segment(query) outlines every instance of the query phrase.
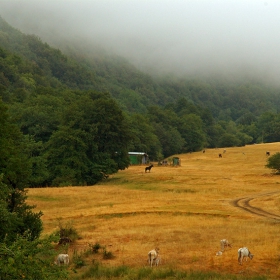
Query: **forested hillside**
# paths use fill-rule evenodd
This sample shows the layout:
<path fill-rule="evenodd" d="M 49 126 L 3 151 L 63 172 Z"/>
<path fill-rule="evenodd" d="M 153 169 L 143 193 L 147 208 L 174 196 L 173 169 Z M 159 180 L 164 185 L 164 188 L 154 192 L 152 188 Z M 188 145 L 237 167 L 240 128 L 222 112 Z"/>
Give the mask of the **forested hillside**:
<path fill-rule="evenodd" d="M 275 86 L 245 79 L 209 79 L 168 76 L 161 77 L 143 73 L 125 59 L 105 52 L 94 47 L 73 44 L 61 45 L 59 49 L 41 41 L 37 36 L 25 34 L 9 25 L 4 19 L 0 18 L 0 92 L 2 105 L 7 108 L 11 123 L 18 126 L 23 137 L 24 151 L 29 159 L 30 174 L 27 185 L 33 186 L 82 185 L 93 185 L 109 175 L 129 166 L 128 151 L 146 152 L 152 161 L 159 161 L 175 154 L 196 151 L 209 147 L 240 146 L 251 143 L 280 141 L 280 117 L 278 110 L 280 103 L 280 89 Z M 3 160 L 0 173 L 9 167 Z"/>

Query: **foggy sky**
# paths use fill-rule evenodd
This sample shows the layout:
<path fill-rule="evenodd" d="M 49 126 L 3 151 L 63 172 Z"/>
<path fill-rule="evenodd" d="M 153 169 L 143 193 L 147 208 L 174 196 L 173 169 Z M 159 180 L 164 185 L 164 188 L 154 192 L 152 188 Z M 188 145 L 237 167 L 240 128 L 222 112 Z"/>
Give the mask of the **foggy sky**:
<path fill-rule="evenodd" d="M 79 40 L 81 44 L 89 42 L 103 46 L 108 50 L 125 57 L 142 69 L 151 69 L 165 73 L 172 72 L 183 74 L 242 73 L 246 70 L 252 74 L 278 81 L 280 73 L 280 0 L 258 0 L 39 0 L 0 0 L 0 15 L 11 25 L 28 34 L 36 34 L 44 41 L 49 42 L 53 36 L 69 40 Z"/>

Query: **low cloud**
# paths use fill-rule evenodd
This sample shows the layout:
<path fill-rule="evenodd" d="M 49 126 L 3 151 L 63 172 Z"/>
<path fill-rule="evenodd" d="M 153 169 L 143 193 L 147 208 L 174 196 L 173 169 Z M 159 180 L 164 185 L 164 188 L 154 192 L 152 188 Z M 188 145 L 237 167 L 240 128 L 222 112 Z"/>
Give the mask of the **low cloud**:
<path fill-rule="evenodd" d="M 145 70 L 167 73 L 173 72 L 182 75 L 211 75 L 215 74 L 242 75 L 246 73 L 253 76 L 255 75 L 269 81 L 277 81 L 280 73 L 280 38 L 278 34 L 280 27 L 280 20 L 279 15 L 280 1 L 208 0 L 172 0 L 80 0 L 48 0 L 39 1 L 31 0 L 26 1 L 10 0 L 0 2 L 1 16 L 13 26 L 28 34 L 36 34 L 44 41 L 53 42 L 59 38 L 78 41 L 82 44 L 88 43 L 101 46 L 107 50 L 128 58 L 138 67 Z"/>

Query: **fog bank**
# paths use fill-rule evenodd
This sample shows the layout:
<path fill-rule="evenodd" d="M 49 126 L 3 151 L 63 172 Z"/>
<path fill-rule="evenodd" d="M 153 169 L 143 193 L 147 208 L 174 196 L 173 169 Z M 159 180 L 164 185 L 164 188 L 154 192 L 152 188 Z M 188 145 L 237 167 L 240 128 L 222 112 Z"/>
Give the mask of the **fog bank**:
<path fill-rule="evenodd" d="M 0 14 L 8 23 L 26 33 L 36 34 L 44 41 L 51 42 L 58 38 L 68 40 L 79 40 L 80 44 L 89 43 L 102 46 L 107 50 L 127 58 L 141 69 L 166 73 L 172 72 L 189 75 L 196 74 L 206 75 L 215 73 L 220 74 L 247 73 L 273 81 L 277 81 L 280 73 L 280 38 L 277 33 L 280 28 L 280 1 L 238 0 L 116 0 L 41 0 L 30 0 L 24 1 L 16 0 L 2 1 L 0 3 Z"/>

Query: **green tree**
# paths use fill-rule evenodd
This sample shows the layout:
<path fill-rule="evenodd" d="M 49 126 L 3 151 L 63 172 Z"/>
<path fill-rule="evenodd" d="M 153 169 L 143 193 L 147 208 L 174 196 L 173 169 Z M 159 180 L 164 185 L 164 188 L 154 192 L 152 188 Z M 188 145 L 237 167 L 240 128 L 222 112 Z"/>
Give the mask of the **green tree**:
<path fill-rule="evenodd" d="M 3 174 L 0 174 L 0 241 L 1 243 L 4 239 L 6 235 L 9 236 L 14 236 L 14 232 L 13 231 L 15 230 L 14 225 L 18 224 L 18 219 L 16 215 L 14 213 L 10 212 L 8 208 L 8 204 L 7 200 L 9 196 L 9 189 L 6 185 L 2 183 L 3 178 Z"/>
<path fill-rule="evenodd" d="M 197 106 L 192 103 L 188 101 L 184 98 L 180 98 L 176 103 L 174 107 L 176 113 L 180 116 L 190 114 L 194 114 L 198 115 L 199 114 L 199 110 Z"/>
<path fill-rule="evenodd" d="M 6 108 L 0 99 L 0 204 L 0 259 L 1 263 L 0 270 L 0 278 L 9 280 L 20 279 L 67 279 L 67 271 L 54 266 L 53 261 L 54 254 L 56 253 L 52 246 L 52 242 L 55 241 L 54 237 L 50 237 L 45 239 L 39 239 L 42 229 L 41 212 L 37 213 L 32 212 L 33 206 L 26 205 L 26 194 L 25 189 L 28 185 L 29 177 L 31 174 L 31 165 L 28 159 L 27 153 L 26 142 L 18 127 L 12 124 Z"/>
<path fill-rule="evenodd" d="M 51 137 L 47 145 L 47 155 L 50 173 L 52 174 L 51 185 L 85 185 L 94 184 L 110 174 L 116 173 L 119 170 L 127 168 L 129 164 L 128 149 L 131 138 L 131 134 L 128 123 L 123 113 L 115 101 L 106 94 L 92 92 L 88 92 L 81 96 L 67 107 L 62 114 L 61 124 Z"/>
<path fill-rule="evenodd" d="M 207 134 L 207 147 L 214 148 L 218 147 L 219 145 L 219 140 L 221 136 L 222 135 L 226 132 L 225 131 L 222 126 L 221 124 L 217 123 L 206 128 Z"/>
<path fill-rule="evenodd" d="M 45 144 L 41 141 L 36 142 L 31 136 L 27 135 L 25 136 L 27 147 L 27 151 L 32 167 L 32 173 L 29 180 L 29 186 L 32 187 L 36 187 L 47 186 L 49 182 L 49 180 L 48 182 L 50 176 L 48 168 L 47 159 L 45 152 Z"/>
<path fill-rule="evenodd" d="M 169 126 L 166 126 L 161 123 L 153 123 L 153 126 L 155 130 L 155 132 L 160 142 L 162 147 L 163 155 L 165 158 L 172 155 L 180 153 L 185 143 L 185 141 L 182 137 L 178 130 L 173 127 Z"/>
<path fill-rule="evenodd" d="M 241 143 L 239 139 L 233 134 L 228 133 L 224 133 L 220 138 L 218 144 L 219 147 L 229 147 L 240 146 L 240 142 Z"/>
<path fill-rule="evenodd" d="M 143 116 L 139 114 L 132 114 L 129 119 L 130 127 L 132 135 L 132 141 L 129 147 L 130 151 L 134 151 L 145 152 L 149 155 L 149 158 L 154 160 L 158 160 L 162 158 L 162 152 L 161 145 L 158 139 L 158 138 L 154 132 L 154 128 L 153 127 L 150 123 L 147 117 Z"/>
<path fill-rule="evenodd" d="M 251 137 L 253 139 L 249 142 L 248 142 L 244 144 L 252 143 L 256 143 L 258 139 L 259 140 L 260 140 L 259 137 L 258 130 L 256 124 L 257 123 L 252 123 L 249 125 L 238 125 L 238 127 L 239 131 L 244 133 Z"/>
<path fill-rule="evenodd" d="M 193 151 L 197 151 L 201 149 L 205 146 L 206 142 L 206 136 L 203 130 L 203 123 L 200 117 L 200 116 L 193 114 L 189 114 L 182 116 L 178 126 L 178 130 L 180 133 L 185 142 L 185 146 L 184 147 L 183 152 Z"/>
<path fill-rule="evenodd" d="M 275 171 L 278 175 L 280 172 L 280 152 L 278 152 L 268 158 L 267 160 L 267 164 L 265 165 L 266 167 L 271 169 Z"/>
<path fill-rule="evenodd" d="M 90 147 L 91 152 L 97 152 L 97 148 L 93 143 L 88 147 L 88 143 L 89 137 L 86 132 L 80 129 L 75 129 L 66 125 L 64 126 L 60 126 L 58 130 L 53 133 L 47 146 L 47 155 L 49 170 L 51 175 L 50 180 L 50 184 L 56 186 L 86 185 L 91 182 L 87 177 L 91 164 L 91 163 L 86 153 Z"/>
<path fill-rule="evenodd" d="M 43 143 L 47 142 L 52 134 L 57 128 L 59 124 L 60 120 L 60 115 L 64 108 L 66 104 L 62 97 L 56 96 L 56 92 L 50 89 L 47 94 L 45 91 L 39 91 L 40 94 L 33 95 L 21 104 L 17 103 L 10 107 L 10 113 L 13 118 L 18 124 L 21 130 L 24 134 L 32 137 L 36 141 L 42 141 Z M 60 94 L 62 95 L 63 91 L 61 90 Z"/>
<path fill-rule="evenodd" d="M 124 108 L 125 109 L 130 112 L 146 112 L 146 106 L 143 105 L 143 100 L 142 102 L 143 97 L 136 92 L 132 90 L 122 90 L 118 97 L 121 101 L 120 103 Z"/>
<path fill-rule="evenodd" d="M 276 114 L 270 112 L 266 112 L 259 117 L 257 122 L 257 126 L 259 133 L 259 141 L 262 142 L 269 142 L 273 141 L 274 129 L 276 117 Z"/>
<path fill-rule="evenodd" d="M 176 114 L 172 109 L 165 109 L 161 108 L 158 106 L 152 106 L 148 108 L 148 116 L 151 123 L 161 123 L 165 125 L 163 126 L 171 126 L 176 127 L 176 125 L 178 125 L 179 120 L 180 120 Z"/>
<path fill-rule="evenodd" d="M 1 153 L 0 162 L 0 174 L 2 174 L 2 180 L 1 182 L 4 187 L 0 189 L 2 202 L 1 207 L 4 217 L 11 217 L 13 222 L 11 227 L 5 227 L 7 230 L 7 239 L 14 240 L 18 234 L 23 235 L 27 232 L 29 232 L 29 236 L 31 240 L 36 239 L 42 230 L 42 223 L 40 219 L 42 213 L 34 213 L 31 211 L 34 207 L 27 205 L 25 201 L 26 199 L 26 194 L 25 189 L 28 185 L 31 174 L 31 164 L 28 158 L 27 151 L 23 135 L 21 133 L 16 125 L 12 124 L 8 114 L 7 109 L 0 99 L 0 155 Z M 7 215 L 7 213 L 11 213 L 12 215 Z"/>
<path fill-rule="evenodd" d="M 236 135 L 236 136 L 239 140 L 240 142 L 239 146 L 245 146 L 246 144 L 250 144 L 252 141 L 253 139 L 254 138 L 245 133 L 241 132 L 237 132 Z"/>

